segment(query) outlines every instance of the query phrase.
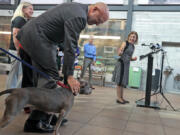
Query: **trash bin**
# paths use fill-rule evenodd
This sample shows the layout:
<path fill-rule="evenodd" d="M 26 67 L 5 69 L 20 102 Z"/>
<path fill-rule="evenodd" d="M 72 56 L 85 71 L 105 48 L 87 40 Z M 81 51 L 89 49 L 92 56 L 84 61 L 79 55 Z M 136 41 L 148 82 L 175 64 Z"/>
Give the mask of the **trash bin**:
<path fill-rule="evenodd" d="M 129 74 L 129 79 L 128 86 L 131 87 L 139 88 L 140 87 L 141 79 L 141 75 L 142 69 L 139 67 L 130 67 Z"/>

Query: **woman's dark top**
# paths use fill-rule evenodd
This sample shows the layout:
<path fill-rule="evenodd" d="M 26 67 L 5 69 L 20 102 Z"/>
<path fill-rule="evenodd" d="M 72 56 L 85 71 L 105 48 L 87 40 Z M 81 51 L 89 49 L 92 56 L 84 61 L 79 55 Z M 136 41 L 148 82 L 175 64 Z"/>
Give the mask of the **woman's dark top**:
<path fill-rule="evenodd" d="M 12 21 L 11 26 L 11 34 L 10 45 L 9 49 L 12 50 L 16 50 L 13 40 L 13 28 L 17 28 L 21 29 L 23 25 L 24 26 L 26 22 L 26 21 L 23 17 L 19 16 L 18 16 Z"/>

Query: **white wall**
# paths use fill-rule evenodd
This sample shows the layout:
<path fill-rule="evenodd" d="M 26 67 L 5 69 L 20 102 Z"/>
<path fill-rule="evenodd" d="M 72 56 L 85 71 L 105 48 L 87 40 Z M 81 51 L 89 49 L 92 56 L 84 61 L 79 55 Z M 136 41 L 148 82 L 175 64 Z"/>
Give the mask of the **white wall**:
<path fill-rule="evenodd" d="M 148 44 L 153 43 L 157 43 L 162 44 L 163 41 L 174 42 L 180 42 L 180 33 L 179 35 L 180 27 L 180 17 L 179 19 L 180 13 L 178 12 L 135 12 L 133 15 L 133 21 L 132 30 L 134 30 L 138 32 L 139 36 L 139 42 L 137 46 L 134 54 L 135 56 L 139 56 L 145 54 L 152 51 L 149 47 L 146 47 L 140 45 L 143 43 Z M 165 57 L 165 62 L 168 58 L 169 60 L 169 65 L 166 61 L 163 67 L 171 66 L 174 70 L 173 69 L 173 74 L 175 75 L 180 72 L 180 62 L 179 64 L 180 58 L 180 54 L 179 52 L 180 46 L 178 47 L 163 48 L 167 51 L 167 57 Z M 143 81 L 142 86 L 143 84 L 142 88 L 145 88 L 145 84 L 147 67 L 147 60 L 148 59 L 140 61 L 134 62 L 131 63 L 132 66 L 140 66 L 145 72 L 142 79 Z M 167 84 L 166 87 L 167 91 L 176 91 L 180 92 L 180 89 L 176 89 L 173 87 L 174 81 L 174 77 L 172 76 L 167 80 Z M 161 61 L 161 53 L 154 55 L 154 65 L 153 69 L 158 68 L 160 69 Z"/>
<path fill-rule="evenodd" d="M 29 2 L 33 4 L 59 4 L 64 2 L 66 0 L 22 0 L 20 1 L 25 1 Z"/>

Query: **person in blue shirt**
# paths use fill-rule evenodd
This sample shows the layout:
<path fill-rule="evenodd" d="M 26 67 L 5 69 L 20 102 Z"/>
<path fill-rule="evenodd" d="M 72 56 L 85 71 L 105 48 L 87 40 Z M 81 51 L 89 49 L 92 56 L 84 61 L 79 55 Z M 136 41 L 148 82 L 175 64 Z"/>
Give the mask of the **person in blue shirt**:
<path fill-rule="evenodd" d="M 78 56 L 80 55 L 80 51 L 78 46 L 76 50 L 75 57 L 74 66 L 77 66 L 79 61 L 78 60 Z"/>
<path fill-rule="evenodd" d="M 94 44 L 93 43 L 93 37 L 92 35 L 89 39 L 89 43 L 85 44 L 84 47 L 84 58 L 83 69 L 81 73 L 80 79 L 83 79 L 84 75 L 88 66 L 89 69 L 89 84 L 92 89 L 94 89 L 92 85 L 92 76 L 91 65 L 95 65 L 96 59 L 96 48 Z"/>

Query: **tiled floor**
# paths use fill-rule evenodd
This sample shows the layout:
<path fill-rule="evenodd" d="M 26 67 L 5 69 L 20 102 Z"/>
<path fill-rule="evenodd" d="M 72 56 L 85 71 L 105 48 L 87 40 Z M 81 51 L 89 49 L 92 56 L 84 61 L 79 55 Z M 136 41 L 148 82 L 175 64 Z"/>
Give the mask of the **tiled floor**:
<path fill-rule="evenodd" d="M 96 88 L 91 95 L 81 95 L 77 96 L 75 100 L 75 104 L 69 116 L 68 117 L 69 121 L 68 125 L 63 127 L 60 129 L 61 135 L 180 135 L 180 108 L 180 95 L 166 94 L 164 95 L 171 101 L 172 105 L 179 111 L 174 112 L 162 97 L 160 94 L 151 98 L 152 100 L 157 101 L 161 103 L 161 110 L 156 110 L 148 108 L 144 108 L 136 107 L 135 101 L 143 97 L 145 92 L 134 90 L 125 90 L 125 96 L 130 102 L 130 104 L 122 105 L 115 103 L 116 96 L 116 92 L 114 88 L 96 87 Z M 42 134 L 28 133 L 23 133 L 23 127 L 24 123 L 28 116 L 22 112 L 16 117 L 14 121 L 5 128 L 0 130 L 0 135 L 40 135 Z M 5 95 L 0 98 L 0 116 L 1 118 L 4 110 L 4 103 Z M 6 77 L 5 75 L 0 75 L 0 90 L 3 90 L 4 88 Z M 53 135 L 51 134 L 45 134 L 48 135 Z"/>

